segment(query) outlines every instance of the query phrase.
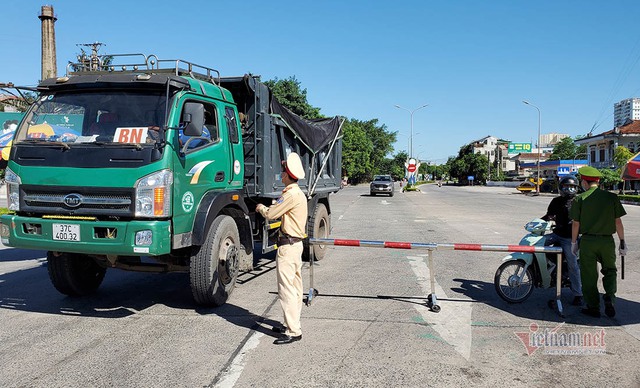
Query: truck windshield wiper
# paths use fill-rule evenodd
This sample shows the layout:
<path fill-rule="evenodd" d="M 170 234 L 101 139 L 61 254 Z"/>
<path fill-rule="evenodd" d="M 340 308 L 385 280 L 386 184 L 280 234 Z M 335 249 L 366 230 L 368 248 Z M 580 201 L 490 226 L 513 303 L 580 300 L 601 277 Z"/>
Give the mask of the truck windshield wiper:
<path fill-rule="evenodd" d="M 59 141 L 51 141 L 44 139 L 25 139 L 19 142 L 21 143 L 25 143 L 44 144 L 50 146 L 60 146 L 64 149 L 70 149 L 70 147 L 68 143 Z"/>
<path fill-rule="evenodd" d="M 100 141 L 96 141 L 94 142 L 82 143 L 80 144 L 94 145 L 112 148 L 134 148 L 138 150 L 139 150 L 143 149 L 142 144 L 136 143 L 126 143 L 118 142 Z M 151 145 L 150 142 L 149 145 Z"/>

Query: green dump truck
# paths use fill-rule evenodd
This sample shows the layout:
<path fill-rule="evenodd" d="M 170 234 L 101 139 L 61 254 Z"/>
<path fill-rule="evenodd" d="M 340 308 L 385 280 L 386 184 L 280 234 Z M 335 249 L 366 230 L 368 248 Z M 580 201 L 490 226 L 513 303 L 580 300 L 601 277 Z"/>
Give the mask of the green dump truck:
<path fill-rule="evenodd" d="M 219 71 L 182 60 L 162 60 L 153 55 L 125 54 L 91 57 L 91 61 L 70 66 L 65 76 L 42 81 L 38 87 L 38 97 L 21 121 L 14 137 L 5 176 L 9 213 L 0 217 L 0 239 L 5 246 L 47 250 L 48 272 L 54 287 L 63 294 L 78 296 L 96 291 L 109 268 L 153 272 L 189 272 L 192 293 L 197 304 L 215 306 L 225 303 L 233 289 L 239 272 L 252 270 L 254 262 L 254 248 L 262 254 L 275 249 L 279 223 L 266 223 L 254 210 L 258 203 L 269 205 L 282 194 L 281 163 L 291 151 L 300 154 L 308 176 L 298 183 L 309 199 L 308 237 L 329 237 L 331 210 L 328 196 L 341 188 L 341 118 L 306 120 L 283 108 L 257 76 L 221 77 Z M 304 257 L 321 259 L 327 247 L 305 244 Z"/>

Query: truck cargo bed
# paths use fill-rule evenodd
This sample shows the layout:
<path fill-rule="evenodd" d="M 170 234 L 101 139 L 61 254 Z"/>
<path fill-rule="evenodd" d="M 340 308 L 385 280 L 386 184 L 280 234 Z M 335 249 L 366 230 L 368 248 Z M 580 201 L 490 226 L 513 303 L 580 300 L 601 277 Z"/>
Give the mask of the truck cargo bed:
<path fill-rule="evenodd" d="M 305 193 L 327 193 L 339 191 L 341 181 L 341 145 L 340 120 L 337 116 L 331 119 L 307 120 L 294 114 L 278 103 L 266 85 L 260 82 L 255 76 L 246 75 L 242 77 L 221 78 L 221 86 L 230 90 L 237 104 L 241 122 L 244 147 L 245 168 L 244 173 L 246 195 L 253 197 L 277 198 L 281 193 L 284 186 L 280 179 L 281 163 L 290 152 L 298 152 L 308 175 L 297 183 Z"/>

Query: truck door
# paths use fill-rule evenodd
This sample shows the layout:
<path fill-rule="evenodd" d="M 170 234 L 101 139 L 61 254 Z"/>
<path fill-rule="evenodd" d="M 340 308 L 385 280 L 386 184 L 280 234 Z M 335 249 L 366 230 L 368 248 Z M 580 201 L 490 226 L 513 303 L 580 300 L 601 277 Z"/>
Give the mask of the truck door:
<path fill-rule="evenodd" d="M 230 150 L 230 152 L 228 156 L 231 167 L 229 182 L 229 187 L 236 189 L 242 189 L 244 174 L 244 156 L 243 145 L 240 141 L 241 137 L 237 110 L 231 106 L 225 106 L 224 109 L 223 130 L 228 135 Z"/>
<path fill-rule="evenodd" d="M 233 172 L 233 165 L 230 159 L 230 144 L 227 133 L 220 130 L 224 114 L 216 104 L 212 103 L 199 101 L 204 107 L 204 125 L 201 136 L 186 136 L 181 129 L 174 132 L 174 138 L 167 140 L 173 143 L 177 156 L 174 163 L 174 234 L 190 232 L 194 215 L 204 194 L 211 190 L 226 190 L 229 184 L 230 176 Z M 180 118 L 184 117 L 181 111 Z M 180 128 L 184 127 L 181 122 Z"/>

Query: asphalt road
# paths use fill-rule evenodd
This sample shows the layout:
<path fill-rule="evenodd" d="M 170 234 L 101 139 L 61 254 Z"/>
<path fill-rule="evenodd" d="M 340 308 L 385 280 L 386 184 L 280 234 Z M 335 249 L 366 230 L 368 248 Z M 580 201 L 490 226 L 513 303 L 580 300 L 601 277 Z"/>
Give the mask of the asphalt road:
<path fill-rule="evenodd" d="M 96 296 L 77 299 L 58 294 L 49 282 L 43 252 L 0 248 L 0 327 L 0 387 L 306 387 L 549 386 L 640 386 L 640 264 L 640 210 L 639 206 L 625 206 L 628 213 L 623 219 L 630 248 L 624 280 L 618 282 L 618 313 L 615 319 L 582 317 L 578 307 L 569 306 L 570 292 L 564 289 L 565 319 L 547 306 L 555 291 L 536 289 L 529 300 L 512 306 L 498 298 L 492 280 L 505 252 L 434 251 L 436 291 L 442 309 L 439 314 L 428 310 L 425 297 L 431 292 L 425 251 L 370 248 L 330 247 L 327 257 L 314 268 L 314 284 L 321 294 L 303 312 L 303 340 L 290 345 L 274 346 L 270 326 L 282 317 L 276 294 L 275 266 L 271 258 L 262 258 L 254 272 L 243 274 L 228 304 L 218 309 L 202 309 L 192 303 L 187 274 L 143 274 L 110 270 Z M 367 186 L 348 187 L 332 197 L 332 237 L 369 240 L 454 243 L 516 244 L 525 233 L 523 224 L 544 214 L 551 196 L 528 197 L 506 188 L 436 186 L 431 184 L 414 193 L 396 193 L 395 197 L 369 197 Z M 538 346 L 544 335 L 555 338 L 604 338 L 597 346 L 573 348 L 574 355 L 553 353 L 568 351 L 566 347 Z M 310 285 L 307 265 L 304 269 L 305 288 Z"/>

